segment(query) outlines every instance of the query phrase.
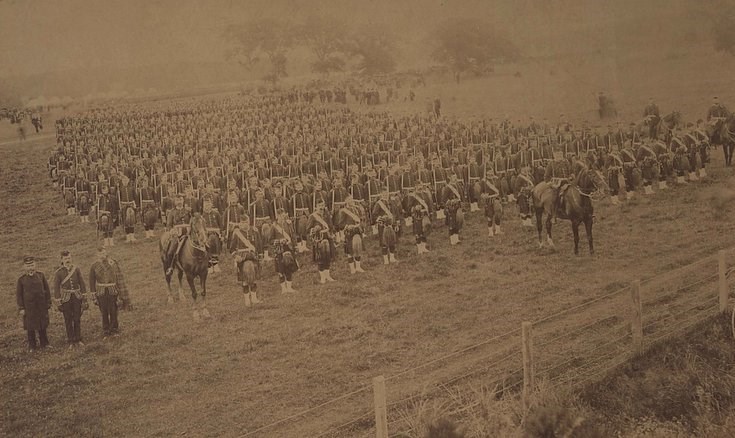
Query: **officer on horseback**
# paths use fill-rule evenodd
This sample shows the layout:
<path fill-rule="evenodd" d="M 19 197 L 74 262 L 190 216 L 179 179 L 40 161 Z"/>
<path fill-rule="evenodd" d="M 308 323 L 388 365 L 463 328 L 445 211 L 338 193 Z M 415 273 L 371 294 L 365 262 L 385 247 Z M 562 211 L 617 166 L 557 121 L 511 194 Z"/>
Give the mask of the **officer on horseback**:
<path fill-rule="evenodd" d="M 707 119 L 708 122 L 712 120 L 723 119 L 729 117 L 730 113 L 726 107 L 720 102 L 716 95 L 713 99 L 713 103 L 708 110 Z"/>
<path fill-rule="evenodd" d="M 564 158 L 561 152 L 554 152 L 554 160 L 547 166 L 544 178 L 551 188 L 557 191 L 558 195 L 556 198 L 556 206 L 559 207 L 562 198 L 565 192 L 569 187 L 571 174 L 570 164 L 568 160 Z"/>

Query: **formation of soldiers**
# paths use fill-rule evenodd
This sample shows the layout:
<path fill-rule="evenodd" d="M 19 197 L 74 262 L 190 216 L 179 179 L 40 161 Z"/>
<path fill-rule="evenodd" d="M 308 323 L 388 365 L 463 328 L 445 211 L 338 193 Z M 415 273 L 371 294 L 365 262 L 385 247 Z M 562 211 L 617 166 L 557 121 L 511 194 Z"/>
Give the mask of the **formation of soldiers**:
<path fill-rule="evenodd" d="M 57 148 L 49 159 L 49 172 L 63 192 L 68 214 L 79 214 L 85 223 L 94 215 L 105 245 L 114 245 L 113 230 L 121 225 L 128 241 L 135 241 L 135 230 L 142 222 L 147 239 L 154 237 L 155 222 L 161 222 L 166 230 L 185 229 L 192 214 L 204 215 L 209 229 L 220 234 L 229 248 L 235 230 L 262 234 L 264 224 L 281 228 L 277 241 L 255 243 L 246 238 L 261 261 L 280 256 L 285 251 L 303 252 L 322 237 L 337 245 L 348 242 L 356 225 L 367 238 L 371 229 L 381 242 L 385 264 L 395 260 L 395 244 L 384 241 L 385 226 L 391 226 L 400 237 L 404 225 L 413 229 L 418 253 L 426 252 L 426 228 L 435 220 L 446 220 L 452 245 L 459 243 L 459 228 L 452 220 L 458 208 L 479 211 L 480 193 L 512 202 L 523 192 L 543 180 L 557 184 L 569 180 L 581 165 L 603 170 L 613 182 L 621 171 L 642 165 L 643 160 L 698 150 L 709 142 L 702 124 L 674 127 L 665 140 L 649 138 L 639 125 L 608 127 L 606 132 L 586 126 L 575 127 L 563 115 L 554 127 L 547 121 L 476 120 L 462 121 L 441 117 L 436 113 L 397 117 L 386 113 L 357 114 L 344 106 L 318 102 L 307 93 L 293 90 L 284 93 L 206 101 L 179 101 L 101 108 L 56 121 Z M 718 102 L 710 111 L 708 119 L 730 113 Z M 359 267 L 346 244 L 351 271 L 360 272 Z M 658 113 L 658 108 L 646 107 L 645 114 Z M 327 266 L 323 281 L 331 279 Z"/>

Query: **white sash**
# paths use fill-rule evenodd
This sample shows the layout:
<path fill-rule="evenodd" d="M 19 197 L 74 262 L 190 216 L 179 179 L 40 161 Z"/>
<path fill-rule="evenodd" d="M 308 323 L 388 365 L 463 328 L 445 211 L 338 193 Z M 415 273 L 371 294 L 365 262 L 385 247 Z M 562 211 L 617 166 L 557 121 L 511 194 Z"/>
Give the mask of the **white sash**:
<path fill-rule="evenodd" d="M 246 238 L 244 236 L 239 229 L 235 229 L 233 233 L 235 234 L 235 235 L 247 248 L 255 253 L 257 253 L 257 251 L 253 244 Z"/>
<path fill-rule="evenodd" d="M 428 213 L 429 209 L 428 206 L 424 199 L 414 193 L 411 193 L 411 196 L 417 200 L 426 210 Z"/>
<path fill-rule="evenodd" d="M 387 207 L 384 203 L 382 199 L 377 201 L 378 204 L 385 213 L 392 219 L 394 216 L 393 214 Z"/>
<path fill-rule="evenodd" d="M 349 216 L 357 223 L 359 224 L 361 221 L 359 217 L 352 211 L 348 208 L 344 207 L 346 208 L 342 208 L 342 212 L 343 211 Z"/>
<path fill-rule="evenodd" d="M 329 226 L 328 225 L 322 217 L 316 212 L 314 212 L 313 215 L 314 218 L 323 226 L 325 230 L 329 230 Z"/>
<path fill-rule="evenodd" d="M 457 189 L 451 184 L 447 184 L 446 188 L 447 187 L 456 195 L 457 199 L 461 201 L 461 197 Z"/>
<path fill-rule="evenodd" d="M 518 175 L 532 186 L 534 185 L 533 181 L 525 175 L 522 174 Z"/>
<path fill-rule="evenodd" d="M 291 243 L 291 238 L 289 234 L 277 223 L 274 224 L 274 229 L 281 233 L 288 242 Z"/>

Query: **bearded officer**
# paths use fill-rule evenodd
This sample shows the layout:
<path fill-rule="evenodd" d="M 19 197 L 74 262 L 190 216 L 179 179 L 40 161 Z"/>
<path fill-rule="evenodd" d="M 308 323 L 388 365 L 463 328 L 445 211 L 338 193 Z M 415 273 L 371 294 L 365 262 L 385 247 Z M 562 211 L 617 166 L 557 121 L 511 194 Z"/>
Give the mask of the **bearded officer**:
<path fill-rule="evenodd" d="M 191 217 L 190 213 L 184 206 L 184 197 L 180 194 L 175 199 L 175 207 L 167 215 L 167 229 L 170 234 L 169 244 L 166 252 L 167 264 L 166 274 L 171 275 L 179 252 L 183 243 L 184 236 L 188 234 L 188 229 L 190 225 Z"/>
<path fill-rule="evenodd" d="M 17 281 L 16 290 L 16 300 L 19 314 L 23 322 L 23 327 L 27 332 L 28 345 L 31 351 L 35 350 L 38 346 L 36 338 L 37 331 L 41 348 L 48 346 L 47 328 L 49 324 L 49 315 L 48 310 L 51 306 L 51 295 L 48 283 L 44 274 L 36 270 L 35 258 L 29 256 L 24 258 L 24 267 L 26 271 Z"/>

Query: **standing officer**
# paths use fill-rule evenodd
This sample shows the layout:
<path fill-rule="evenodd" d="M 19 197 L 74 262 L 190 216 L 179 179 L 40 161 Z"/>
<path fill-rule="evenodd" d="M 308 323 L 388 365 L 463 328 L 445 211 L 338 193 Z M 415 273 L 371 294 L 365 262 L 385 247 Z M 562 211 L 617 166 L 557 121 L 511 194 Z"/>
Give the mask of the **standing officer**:
<path fill-rule="evenodd" d="M 80 321 L 82 312 L 88 308 L 85 284 L 80 269 L 73 265 L 71 253 L 66 250 L 61 252 L 61 265 L 55 273 L 54 284 L 54 301 L 58 309 L 64 316 L 67 338 L 70 349 L 76 345 L 83 346 L 81 340 Z"/>
<path fill-rule="evenodd" d="M 121 301 L 123 309 L 131 309 L 127 287 L 121 270 L 116 260 L 109 258 L 105 247 L 100 247 L 97 254 L 98 260 L 91 266 L 89 276 L 90 290 L 93 295 L 93 301 L 99 306 L 102 316 L 103 336 L 116 335 L 119 333 L 118 317 L 118 297 Z"/>
<path fill-rule="evenodd" d="M 24 265 L 26 272 L 17 280 L 16 294 L 16 298 L 20 316 L 23 320 L 23 327 L 27 332 L 27 336 L 30 352 L 37 348 L 36 333 L 37 331 L 41 348 L 47 347 L 49 343 L 46 330 L 49 324 L 49 315 L 48 310 L 51 306 L 51 298 L 49 286 L 43 273 L 36 271 L 35 259 L 29 256 L 24 258 Z"/>

